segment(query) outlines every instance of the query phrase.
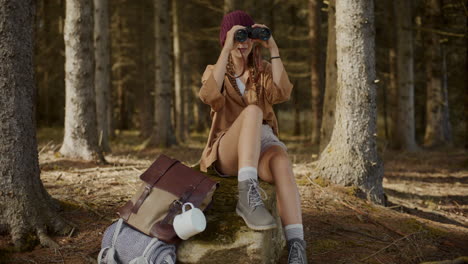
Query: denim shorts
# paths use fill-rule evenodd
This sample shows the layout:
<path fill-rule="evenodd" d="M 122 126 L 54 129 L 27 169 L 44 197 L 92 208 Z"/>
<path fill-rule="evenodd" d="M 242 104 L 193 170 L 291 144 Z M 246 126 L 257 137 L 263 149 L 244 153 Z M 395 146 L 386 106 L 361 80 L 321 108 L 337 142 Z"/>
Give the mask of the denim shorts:
<path fill-rule="evenodd" d="M 285 144 L 281 141 L 278 138 L 274 133 L 271 127 L 267 124 L 262 124 L 261 146 L 260 155 L 269 147 L 275 145 L 277 145 L 281 147 L 286 151 L 288 150 Z M 213 163 L 212 167 L 217 174 L 222 177 L 232 177 L 232 175 L 228 175 L 220 173 L 216 168 L 215 163 Z"/>

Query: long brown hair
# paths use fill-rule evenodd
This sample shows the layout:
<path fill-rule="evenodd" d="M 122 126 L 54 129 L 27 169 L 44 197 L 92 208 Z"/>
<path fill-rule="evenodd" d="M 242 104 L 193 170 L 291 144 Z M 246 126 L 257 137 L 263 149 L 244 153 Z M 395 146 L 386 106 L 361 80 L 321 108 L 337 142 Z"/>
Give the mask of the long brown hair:
<path fill-rule="evenodd" d="M 259 73 L 263 72 L 263 68 L 261 52 L 261 45 L 254 45 L 253 48 L 252 52 L 248 55 L 247 60 L 247 66 L 251 71 L 250 75 L 251 73 L 252 75 L 252 68 L 254 68 L 255 73 Z M 227 67 L 227 74 L 234 79 L 243 75 L 245 71 L 245 59 L 242 53 L 241 54 L 243 63 L 242 64 L 242 72 L 238 75 L 240 76 L 235 76 L 234 67 L 231 54 L 229 54 L 228 62 Z M 253 77 L 255 77 L 254 81 L 255 83 L 258 79 L 259 74 L 256 74 L 258 75 Z"/>
<path fill-rule="evenodd" d="M 258 80 L 261 74 L 264 71 L 263 66 L 261 52 L 261 45 L 254 45 L 253 49 L 247 58 L 247 66 L 249 69 L 250 78 L 254 84 L 256 95 L 256 103 L 258 106 L 260 102 L 259 97 L 261 88 Z M 226 72 L 230 81 L 232 86 L 235 87 L 240 96 L 242 96 L 235 80 L 235 78 L 239 77 L 243 75 L 245 71 L 245 59 L 242 53 L 241 54 L 243 60 L 242 67 L 242 71 L 239 76 L 235 76 L 234 66 L 233 61 L 231 54 L 229 54 L 227 68 Z"/>

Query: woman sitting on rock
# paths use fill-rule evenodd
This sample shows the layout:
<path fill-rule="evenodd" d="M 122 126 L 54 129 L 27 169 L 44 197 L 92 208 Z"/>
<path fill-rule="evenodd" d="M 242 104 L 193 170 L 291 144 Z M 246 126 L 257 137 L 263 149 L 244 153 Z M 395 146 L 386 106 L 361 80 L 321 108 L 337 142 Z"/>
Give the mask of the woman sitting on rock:
<path fill-rule="evenodd" d="M 208 65 L 202 77 L 202 86 L 199 92 L 200 99 L 211 107 L 212 124 L 206 145 L 200 161 L 200 169 L 205 172 L 210 165 L 222 177 L 238 175 L 239 198 L 236 209 L 237 214 L 241 216 L 249 227 L 255 230 L 266 230 L 276 228 L 275 220 L 263 204 L 258 183 L 258 177 L 267 182 L 275 184 L 278 210 L 284 227 L 289 252 L 288 263 L 307 263 L 299 193 L 285 144 L 278 139 L 279 132 L 277 120 L 272 105 L 289 100 L 293 86 L 290 82 L 279 55 L 279 50 L 272 35 L 268 40 L 257 39 L 251 35 L 245 39 L 240 39 L 236 32 L 248 28 L 268 28 L 264 25 L 255 23 L 249 15 L 242 11 L 235 11 L 225 15 L 222 21 L 220 32 L 220 42 L 222 50 L 215 65 Z M 261 59 L 261 45 L 270 51 L 271 63 Z"/>

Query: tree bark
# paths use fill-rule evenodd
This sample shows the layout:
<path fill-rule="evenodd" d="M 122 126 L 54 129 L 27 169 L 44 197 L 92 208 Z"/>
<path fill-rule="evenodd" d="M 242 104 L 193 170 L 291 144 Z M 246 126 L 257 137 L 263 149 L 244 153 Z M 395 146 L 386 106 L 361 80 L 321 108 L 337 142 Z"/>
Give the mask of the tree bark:
<path fill-rule="evenodd" d="M 328 41 L 327 45 L 326 68 L 326 80 L 324 98 L 322 119 L 320 141 L 320 153 L 322 153 L 330 140 L 335 122 L 336 101 L 337 79 L 337 68 L 336 31 L 335 27 L 336 21 L 336 15 L 335 0 L 330 0 L 328 7 Z"/>
<path fill-rule="evenodd" d="M 62 24 L 65 7 L 63 0 L 53 1 L 43 0 L 37 2 L 37 21 L 35 37 L 35 60 L 39 62 L 45 61 L 48 63 L 37 63 L 35 66 L 35 78 L 38 91 L 37 106 L 37 117 L 38 127 L 45 126 L 63 126 L 65 111 L 57 111 L 57 109 L 64 109 L 65 105 L 65 86 L 64 82 L 65 76 L 64 66 L 65 62 L 64 56 L 58 55 L 64 53 L 64 48 Z"/>
<path fill-rule="evenodd" d="M 428 42 L 426 46 L 426 88 L 427 92 L 426 96 L 426 127 L 424 141 L 425 147 L 438 147 L 451 144 L 452 140 L 451 125 L 449 120 L 448 99 L 448 94 L 446 84 L 443 80 L 446 74 L 443 67 L 444 57 L 439 35 L 432 32 L 428 32 Z M 439 0 L 426 0 L 427 28 L 433 28 L 442 25 L 442 15 L 441 4 Z"/>
<path fill-rule="evenodd" d="M 65 67 L 66 76 L 65 80 L 66 88 L 66 102 L 65 125 L 64 140 L 60 152 L 63 156 L 74 158 L 78 158 L 86 160 L 104 161 L 101 150 L 98 146 L 96 107 L 94 84 L 94 69 L 93 36 L 93 13 L 91 0 L 67 0 L 66 9 L 66 16 L 64 33 L 66 62 Z"/>
<path fill-rule="evenodd" d="M 94 37 L 95 57 L 96 61 L 95 68 L 95 83 L 96 99 L 97 121 L 99 144 L 103 151 L 110 152 L 109 135 L 108 127 L 109 129 L 108 111 L 110 99 L 110 57 L 109 28 L 109 15 L 108 0 L 94 0 L 94 17 L 95 21 L 94 26 Z"/>
<path fill-rule="evenodd" d="M 182 82 L 181 63 L 181 53 L 179 31 L 178 5 L 177 0 L 172 0 L 172 17 L 173 39 L 174 78 L 175 98 L 175 118 L 176 137 L 178 142 L 185 142 L 185 132 L 187 128 L 184 126 L 185 122 L 184 117 L 184 101 L 185 94 L 183 90 Z"/>
<path fill-rule="evenodd" d="M 194 112 L 195 114 L 194 107 L 195 103 L 197 99 L 191 91 L 191 82 L 192 84 L 191 78 L 192 70 L 189 63 L 190 63 L 189 57 L 193 53 L 189 51 L 188 48 L 185 48 L 185 52 L 183 53 L 182 60 L 182 83 L 184 95 L 184 104 L 183 102 L 184 110 L 184 125 L 186 128 L 184 137 L 188 139 L 190 138 L 190 128 L 192 128 L 194 124 L 194 118 L 195 120 Z"/>
<path fill-rule="evenodd" d="M 154 110 L 154 63 L 154 23 L 153 4 L 152 0 L 143 1 L 144 8 L 138 8 L 138 12 L 139 20 L 138 25 L 141 30 L 139 35 L 138 33 L 138 50 L 142 51 L 139 52 L 140 72 L 142 78 L 141 87 L 138 91 L 137 95 L 139 104 L 136 105 L 138 110 L 140 137 L 146 139 L 150 137 L 152 133 L 154 116 L 153 118 Z"/>
<path fill-rule="evenodd" d="M 171 111 L 172 93 L 170 75 L 170 40 L 170 21 L 168 13 L 168 0 L 154 0 L 155 16 L 155 30 L 156 48 L 155 52 L 156 62 L 155 101 L 155 119 L 152 137 L 149 139 L 148 146 L 168 147 L 177 143 L 174 133 L 174 129 L 171 120 Z"/>
<path fill-rule="evenodd" d="M 408 151 L 413 151 L 417 150 L 417 145 L 415 139 L 414 95 L 414 83 L 413 54 L 412 17 L 412 5 L 411 1 L 401 0 L 396 0 L 394 5 L 395 11 L 396 40 L 397 62 L 397 106 L 396 119 L 394 119 L 392 139 L 392 145 L 394 148 Z"/>
<path fill-rule="evenodd" d="M 336 2 L 336 39 L 338 79 L 338 88 L 336 102 L 336 120 L 330 142 L 322 153 L 316 169 L 318 175 L 338 184 L 346 186 L 356 186 L 370 200 L 379 204 L 385 204 L 382 182 L 383 176 L 383 163 L 377 152 L 376 141 L 376 123 L 377 115 L 376 103 L 375 66 L 374 23 L 373 2 L 362 0 L 341 0 Z"/>
<path fill-rule="evenodd" d="M 299 93 L 299 89 L 294 89 L 293 93 L 294 111 L 294 127 L 293 134 L 294 136 L 298 136 L 301 135 L 301 125 L 300 110 Z M 298 87 L 297 81 L 294 82 L 294 87 Z"/>
<path fill-rule="evenodd" d="M 321 73 L 320 68 L 322 64 L 320 63 L 321 51 L 320 49 L 321 45 L 321 38 L 320 34 L 321 28 L 321 14 L 320 16 L 321 8 L 320 1 L 316 0 L 309 0 L 309 26 L 310 46 L 312 50 L 310 58 L 311 68 L 311 83 L 312 105 L 312 123 L 311 144 L 320 144 L 320 131 L 322 120 L 322 104 L 323 92 Z"/>
<path fill-rule="evenodd" d="M 124 0 L 118 0 L 115 5 L 115 9 L 112 20 L 113 20 L 112 27 L 113 27 L 112 38 L 112 58 L 113 84 L 115 87 L 115 102 L 117 110 L 116 113 L 115 128 L 121 131 L 132 127 L 132 123 L 133 99 L 137 89 L 134 87 L 140 87 L 137 83 L 141 77 L 137 75 L 137 61 L 138 57 L 134 55 L 137 51 L 136 42 L 138 36 L 136 28 L 139 20 L 137 17 L 135 2 Z"/>
<path fill-rule="evenodd" d="M 394 30 L 386 30 L 386 38 L 385 42 L 388 43 L 388 80 L 383 88 L 387 89 L 383 93 L 384 98 L 385 128 L 385 134 L 387 142 L 390 142 L 397 133 L 397 129 L 398 123 L 396 122 L 397 118 L 398 85 L 397 76 L 397 63 L 396 40 L 396 35 Z M 395 7 L 395 0 L 386 0 L 384 8 L 390 12 L 386 12 L 387 17 L 385 26 L 389 29 L 395 26 L 395 17 L 398 13 Z"/>
<path fill-rule="evenodd" d="M 57 205 L 45 190 L 40 178 L 40 172 L 37 149 L 35 103 L 37 95 L 34 78 L 33 55 L 33 39 L 35 11 L 34 6 L 35 1 L 29 0 L 20 0 L 14 1 L 0 0 L 0 73 L 0 130 L 2 134 L 0 138 L 0 230 L 9 232 L 16 248 L 22 250 L 30 248 L 30 235 L 37 236 L 43 246 L 59 246 L 45 234 L 48 230 L 62 234 L 69 232 L 70 228 L 56 212 Z"/>
<path fill-rule="evenodd" d="M 224 14 L 231 12 L 239 8 L 239 3 L 237 3 L 237 0 L 224 0 L 224 4 L 223 8 L 224 10 Z"/>

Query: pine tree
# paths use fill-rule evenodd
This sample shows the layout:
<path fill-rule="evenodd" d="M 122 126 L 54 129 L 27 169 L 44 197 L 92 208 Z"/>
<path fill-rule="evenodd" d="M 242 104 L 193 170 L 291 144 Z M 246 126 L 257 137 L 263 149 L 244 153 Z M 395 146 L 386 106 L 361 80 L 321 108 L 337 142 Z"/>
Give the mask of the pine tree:
<path fill-rule="evenodd" d="M 377 152 L 376 139 L 376 121 L 377 117 L 376 100 L 375 69 L 374 20 L 373 5 L 364 0 L 341 0 L 336 2 L 336 38 L 338 85 L 336 101 L 336 115 L 334 127 L 330 142 L 321 154 L 316 170 L 317 175 L 330 180 L 335 183 L 347 186 L 357 186 L 366 196 L 369 200 L 381 204 L 385 203 L 382 184 L 383 172 L 383 163 Z"/>

